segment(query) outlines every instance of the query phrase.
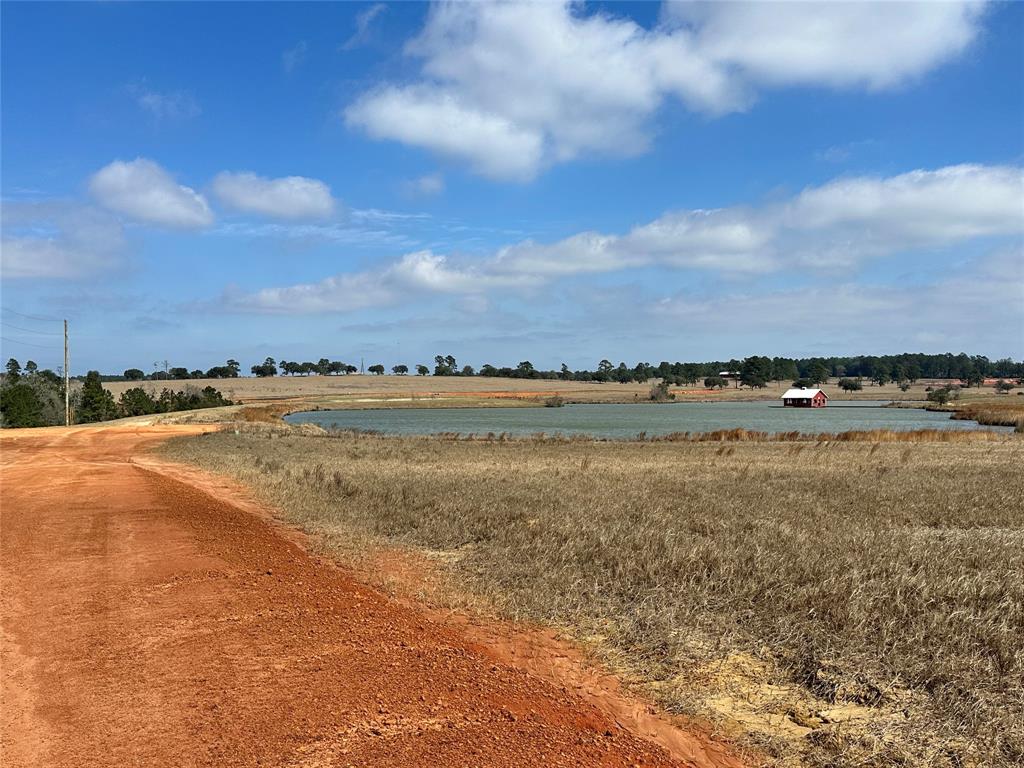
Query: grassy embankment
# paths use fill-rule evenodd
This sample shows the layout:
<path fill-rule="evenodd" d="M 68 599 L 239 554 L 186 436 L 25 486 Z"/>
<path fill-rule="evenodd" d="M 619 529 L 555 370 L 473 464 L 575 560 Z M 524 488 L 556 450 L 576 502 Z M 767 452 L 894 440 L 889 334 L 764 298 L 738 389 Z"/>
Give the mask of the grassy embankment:
<path fill-rule="evenodd" d="M 1017 432 L 1024 432 L 1024 398 L 1003 397 L 958 405 L 952 415 L 953 419 L 973 420 L 982 425 L 997 426 L 1013 426 Z"/>
<path fill-rule="evenodd" d="M 583 440 L 463 440 L 338 434 L 260 426 L 169 443 L 168 454 L 238 478 L 347 561 L 373 567 L 365 553 L 382 546 L 407 546 L 435 563 L 445 585 L 430 598 L 561 627 L 673 711 L 713 719 L 731 734 L 751 741 L 784 765 L 1009 765 L 1024 760 L 1024 481 L 1024 440 L 986 433 L 868 434 L 852 440 L 762 439 L 737 431 L 725 442 L 599 442 Z"/>

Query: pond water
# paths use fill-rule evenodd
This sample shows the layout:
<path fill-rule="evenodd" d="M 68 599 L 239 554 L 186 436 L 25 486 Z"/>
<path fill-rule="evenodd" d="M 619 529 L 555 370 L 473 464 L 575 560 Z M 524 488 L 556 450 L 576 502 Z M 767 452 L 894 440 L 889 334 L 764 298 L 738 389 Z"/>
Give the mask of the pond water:
<path fill-rule="evenodd" d="M 480 435 L 505 433 L 522 436 L 538 433 L 570 435 L 582 434 L 605 438 L 631 438 L 642 432 L 650 436 L 679 432 L 703 432 L 737 428 L 774 433 L 794 431 L 810 433 L 876 429 L 910 430 L 926 428 L 959 430 L 972 429 L 1011 429 L 981 427 L 974 422 L 950 420 L 948 413 L 930 412 L 919 409 L 883 408 L 884 401 L 848 401 L 831 403 L 827 408 L 786 408 L 774 402 L 675 403 L 667 404 L 595 404 L 569 405 L 559 408 L 408 408 L 357 410 L 329 410 L 295 413 L 284 418 L 291 423 L 312 423 L 327 429 L 360 429 L 400 435 L 448 432 Z"/>

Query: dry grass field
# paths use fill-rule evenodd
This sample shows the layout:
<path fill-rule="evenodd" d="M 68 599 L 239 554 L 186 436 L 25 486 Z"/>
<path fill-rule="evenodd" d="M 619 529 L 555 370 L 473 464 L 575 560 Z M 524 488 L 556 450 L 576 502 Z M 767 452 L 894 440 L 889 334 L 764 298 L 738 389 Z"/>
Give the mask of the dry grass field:
<path fill-rule="evenodd" d="M 730 735 L 758 746 L 778 765 L 847 766 L 1009 766 L 1024 762 L 1024 477 L 1024 441 L 1013 435 L 953 438 L 941 443 L 921 435 L 890 442 L 866 434 L 858 440 L 744 440 L 693 442 L 623 442 L 398 438 L 243 424 L 218 434 L 174 440 L 165 449 L 171 457 L 235 477 L 349 563 L 372 573 L 382 560 L 372 554 L 399 548 L 430 568 L 407 568 L 402 588 L 412 593 L 433 583 L 428 599 L 559 627 L 671 711 L 712 720 Z"/>
<path fill-rule="evenodd" d="M 327 407 L 429 406 L 432 401 L 441 401 L 446 405 L 478 405 L 482 402 L 497 405 L 534 403 L 557 394 L 569 402 L 629 402 L 648 399 L 652 384 L 628 384 L 475 377 L 391 376 L 350 375 L 346 376 L 308 376 L 139 382 L 108 382 L 103 385 L 117 398 L 127 389 L 140 386 L 156 393 L 166 387 L 177 389 L 212 386 L 235 402 L 294 401 Z M 942 386 L 944 382 L 921 380 L 904 393 L 895 383 L 879 387 L 866 382 L 863 391 L 846 394 L 834 381 L 822 386 L 831 399 L 925 401 L 927 386 Z M 764 389 L 734 388 L 711 391 L 699 384 L 688 388 L 677 387 L 672 390 L 678 400 L 777 400 L 788 386 L 788 382 L 774 382 Z M 994 395 L 990 388 L 964 390 L 961 398 L 966 401 Z"/>

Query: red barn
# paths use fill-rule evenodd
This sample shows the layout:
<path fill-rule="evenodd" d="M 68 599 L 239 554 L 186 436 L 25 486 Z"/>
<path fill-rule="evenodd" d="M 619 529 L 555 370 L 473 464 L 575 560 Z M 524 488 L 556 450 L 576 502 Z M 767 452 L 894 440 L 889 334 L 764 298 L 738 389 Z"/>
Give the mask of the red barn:
<path fill-rule="evenodd" d="M 820 389 L 809 389 L 805 387 L 788 389 L 783 395 L 784 406 L 797 407 L 825 407 L 827 404 L 828 396 Z"/>

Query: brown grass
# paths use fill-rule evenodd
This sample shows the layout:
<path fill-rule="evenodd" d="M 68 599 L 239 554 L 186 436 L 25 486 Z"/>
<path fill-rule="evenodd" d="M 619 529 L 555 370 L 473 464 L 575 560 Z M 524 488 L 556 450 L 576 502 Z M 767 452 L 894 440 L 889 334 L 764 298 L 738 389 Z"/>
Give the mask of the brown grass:
<path fill-rule="evenodd" d="M 983 425 L 1016 427 L 1016 431 L 1024 433 L 1024 397 L 1003 396 L 1002 398 L 964 404 L 957 407 L 952 418 L 957 419 L 973 420 Z"/>
<path fill-rule="evenodd" d="M 301 436 L 285 427 L 252 426 L 230 433 L 178 440 L 166 447 L 171 456 L 235 476 L 347 559 L 375 545 L 412 547 L 443 565 L 452 595 L 468 593 L 500 615 L 561 626 L 673 710 L 713 718 L 728 728 L 739 728 L 779 761 L 825 766 L 1012 765 L 1024 760 L 1024 483 L 1024 442 L 1013 436 L 955 432 L 792 436 L 776 439 L 740 431 L 709 437 L 645 442 L 396 438 L 350 433 Z"/>
<path fill-rule="evenodd" d="M 302 399 L 313 405 L 319 404 L 323 407 L 368 407 L 361 399 L 384 398 L 399 402 L 405 399 L 418 399 L 421 405 L 435 399 L 441 400 L 458 399 L 502 405 L 524 400 L 539 406 L 544 398 L 558 395 L 570 402 L 633 402 L 649 400 L 651 382 L 640 384 L 597 383 L 475 377 L 383 376 L 350 375 L 346 376 L 311 376 L 144 382 L 141 386 L 157 392 L 164 387 L 181 389 L 187 386 L 213 386 L 233 401 L 246 403 Z M 777 400 L 790 382 L 773 382 L 767 388 L 754 390 L 730 387 L 723 390 L 708 390 L 700 386 L 671 389 L 677 401 Z M 832 400 L 874 400 L 925 401 L 927 386 L 941 386 L 940 382 L 920 381 L 904 393 L 894 383 L 879 387 L 866 383 L 862 392 L 844 393 L 834 381 L 822 387 Z M 114 394 L 116 400 L 125 389 L 138 386 L 140 382 L 108 382 L 103 385 Z M 963 389 L 960 397 L 966 400 L 992 394 L 992 389 Z"/>

